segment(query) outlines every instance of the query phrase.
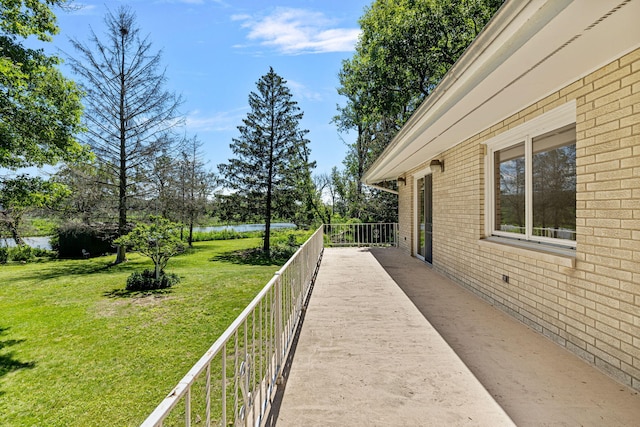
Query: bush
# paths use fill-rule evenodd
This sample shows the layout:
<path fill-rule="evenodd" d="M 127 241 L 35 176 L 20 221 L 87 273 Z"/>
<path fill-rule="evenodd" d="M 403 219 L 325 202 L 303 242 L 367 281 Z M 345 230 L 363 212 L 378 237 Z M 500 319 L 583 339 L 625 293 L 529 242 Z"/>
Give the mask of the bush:
<path fill-rule="evenodd" d="M 84 249 L 92 256 L 98 256 L 109 253 L 113 253 L 114 249 L 112 243 L 114 238 L 115 230 L 104 225 L 89 225 L 77 223 L 68 223 L 59 227 L 56 232 L 51 241 L 53 249 L 56 250 L 61 258 L 83 258 L 83 254 L 82 250 Z"/>
<path fill-rule="evenodd" d="M 40 258 L 56 258 L 58 254 L 54 251 L 36 247 L 32 247 L 31 250 L 33 257 Z"/>
<path fill-rule="evenodd" d="M 142 273 L 138 272 L 134 272 L 127 278 L 126 289 L 130 291 L 144 291 L 168 288 L 178 283 L 180 279 L 176 274 L 170 273 L 161 273 L 158 281 L 156 281 L 155 272 L 152 270 L 145 269 Z"/>
<path fill-rule="evenodd" d="M 255 237 L 259 235 L 259 232 L 239 232 L 232 230 L 228 229 L 224 229 L 219 231 L 197 231 L 193 233 L 193 242 L 203 241 L 224 240 L 243 239 L 241 238 Z"/>
<path fill-rule="evenodd" d="M 8 248 L 6 247 L 0 247 L 0 264 L 6 264 L 8 260 Z"/>
<path fill-rule="evenodd" d="M 29 246 L 26 245 L 22 246 L 18 246 L 9 248 L 8 254 L 10 259 L 13 261 L 22 262 L 28 262 L 34 260 L 35 256 L 31 247 Z"/>

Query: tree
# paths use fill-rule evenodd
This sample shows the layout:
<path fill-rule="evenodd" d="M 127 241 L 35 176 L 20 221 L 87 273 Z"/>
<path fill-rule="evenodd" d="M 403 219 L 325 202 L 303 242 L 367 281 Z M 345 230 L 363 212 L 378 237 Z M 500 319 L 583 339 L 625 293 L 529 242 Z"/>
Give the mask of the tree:
<path fill-rule="evenodd" d="M 363 210 L 368 210 L 360 181 L 365 171 L 384 149 L 402 126 L 420 104 L 431 92 L 504 1 L 497 0 L 376 0 L 365 12 L 360 21 L 362 32 L 353 57 L 344 61 L 339 76 L 340 82 L 339 93 L 346 97 L 346 105 L 338 107 L 338 114 L 334 119 L 340 132 L 355 132 L 355 142 L 350 145 L 350 150 L 345 161 L 346 172 L 356 184 L 356 191 L 352 195 L 355 199 L 348 201 L 353 206 L 351 210 L 356 217 L 362 217 Z"/>
<path fill-rule="evenodd" d="M 150 258 L 154 264 L 155 279 L 158 283 L 170 258 L 184 251 L 184 245 L 179 236 L 179 232 L 180 224 L 172 222 L 165 218 L 151 215 L 149 218 L 149 223 L 139 223 L 127 234 L 116 239 L 115 243 L 119 245 L 126 246 Z"/>
<path fill-rule="evenodd" d="M 205 170 L 205 165 L 200 150 L 202 144 L 196 136 L 186 141 L 181 154 L 181 160 L 179 164 L 179 187 L 181 196 L 179 205 L 183 223 L 187 225 L 189 230 L 187 239 L 189 246 L 192 246 L 193 240 L 193 231 L 194 225 L 198 218 L 205 212 L 208 199 L 215 188 L 217 181 L 217 177 L 212 172 Z"/>
<path fill-rule="evenodd" d="M 185 138 L 181 143 L 181 151 L 177 157 L 172 157 L 165 153 L 159 156 L 155 160 L 151 174 L 152 195 L 151 199 L 156 212 L 169 219 L 180 222 L 188 227 L 187 241 L 192 247 L 194 226 L 198 220 L 206 211 L 209 199 L 217 185 L 217 178 L 215 174 L 205 168 L 206 164 L 203 160 L 201 150 L 202 144 L 196 136 L 189 138 Z"/>
<path fill-rule="evenodd" d="M 217 194 L 213 202 L 215 215 L 221 222 L 236 223 L 249 223 L 261 221 L 263 217 L 261 213 L 257 211 L 255 204 L 248 197 L 238 192 L 228 194 Z"/>
<path fill-rule="evenodd" d="M 87 151 L 75 140 L 74 135 L 82 129 L 80 117 L 82 112 L 81 93 L 73 82 L 64 78 L 57 68 L 60 62 L 56 56 L 46 56 L 42 49 L 27 49 L 19 41 L 33 35 L 40 41 L 47 42 L 58 32 L 55 16 L 49 6 L 65 6 L 67 0 L 52 0 L 45 2 L 27 2 L 2 0 L 0 7 L 0 167 L 13 169 L 31 166 L 56 165 L 59 161 L 80 159 L 87 155 Z"/>
<path fill-rule="evenodd" d="M 249 96 L 249 105 L 251 110 L 238 128 L 240 135 L 230 146 L 235 157 L 226 164 L 219 165 L 219 169 L 229 189 L 241 192 L 259 208 L 265 223 L 265 234 L 263 244 L 263 251 L 266 256 L 270 256 L 270 226 L 274 208 L 278 206 L 276 202 L 285 202 L 284 196 L 296 189 L 298 167 L 312 167 L 305 155 L 309 141 L 305 137 L 308 131 L 299 129 L 299 123 L 303 116 L 284 80 L 272 69 L 257 82 L 257 92 L 251 92 Z M 289 206 L 296 199 L 287 198 L 286 202 Z"/>
<path fill-rule="evenodd" d="M 346 94 L 357 96 L 358 108 L 365 119 L 379 112 L 383 117 L 395 119 L 398 126 L 402 126 L 415 109 L 431 92 L 450 68 L 479 33 L 504 0 L 377 0 L 367 9 L 360 21 L 362 33 L 353 58 L 344 62 L 342 87 Z"/>
<path fill-rule="evenodd" d="M 118 195 L 118 229 L 120 235 L 124 235 L 128 229 L 127 215 L 130 200 L 139 177 L 145 176 L 154 155 L 166 151 L 173 140 L 167 134 L 180 123 L 178 109 L 182 101 L 181 97 L 163 89 L 166 79 L 164 70 L 160 70 L 161 52 L 153 53 L 147 36 L 141 39 L 134 14 L 130 8 L 121 6 L 115 15 L 110 12 L 105 17 L 106 30 L 104 42 L 92 31 L 89 45 L 76 40 L 70 41 L 80 56 L 70 59 L 71 68 L 82 78 L 82 86 L 86 94 L 84 102 L 86 106 L 85 122 L 88 130 L 83 137 L 112 176 L 110 183 L 116 186 Z M 125 260 L 124 248 L 119 248 L 116 264 Z"/>
<path fill-rule="evenodd" d="M 30 210 L 36 208 L 52 207 L 58 203 L 69 194 L 69 191 L 64 185 L 44 180 L 38 177 L 32 177 L 25 175 L 20 175 L 17 178 L 5 181 L 0 183 L 0 222 L 11 235 L 17 245 L 21 246 L 25 244 L 20 234 L 20 224 L 25 213 Z"/>
<path fill-rule="evenodd" d="M 61 61 L 55 56 L 47 56 L 42 49 L 29 49 L 24 47 L 21 40 L 33 35 L 41 42 L 51 42 L 51 36 L 57 34 L 56 18 L 51 7 L 63 7 L 68 3 L 64 0 L 53 0 L 45 2 L 4 1 L 0 2 L 0 168 L 6 168 L 8 172 L 0 176 L 0 213 L 3 224 L 10 232 L 17 244 L 24 244 L 20 235 L 19 226 L 24 213 L 52 201 L 64 191 L 61 187 L 38 178 L 30 178 L 23 174 L 14 175 L 16 169 L 33 166 L 55 165 L 61 161 L 76 161 L 88 158 L 88 152 L 73 136 L 82 129 L 80 117 L 82 112 L 81 93 L 73 82 L 64 78 L 57 68 Z"/>
<path fill-rule="evenodd" d="M 110 176 L 105 170 L 95 159 L 87 162 L 77 163 L 67 163 L 57 171 L 52 180 L 64 185 L 70 189 L 70 195 L 64 199 L 61 206 L 62 214 L 67 218 L 79 218 L 83 224 L 88 225 L 103 222 L 109 218 L 109 214 L 112 210 L 110 204 L 113 199 L 111 192 L 113 186 L 104 185 L 109 182 Z"/>
<path fill-rule="evenodd" d="M 313 180 L 316 191 L 318 203 L 316 208 L 317 214 L 323 224 L 332 224 L 332 219 L 335 213 L 336 199 L 337 195 L 335 186 L 331 178 L 331 175 L 327 173 L 323 173 L 314 176 Z"/>

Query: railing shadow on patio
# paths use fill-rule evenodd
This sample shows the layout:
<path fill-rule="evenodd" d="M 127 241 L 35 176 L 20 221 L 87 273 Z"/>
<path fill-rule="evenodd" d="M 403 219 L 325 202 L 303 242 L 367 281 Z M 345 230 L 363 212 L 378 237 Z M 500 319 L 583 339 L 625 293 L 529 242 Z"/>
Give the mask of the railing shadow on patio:
<path fill-rule="evenodd" d="M 335 224 L 322 226 L 298 250 L 268 283 L 140 426 L 145 427 L 155 427 L 181 425 L 261 426 L 268 422 L 272 404 L 282 377 L 296 333 L 299 329 L 310 293 L 320 266 L 324 246 L 397 246 L 397 223 L 378 223 L 374 224 Z"/>

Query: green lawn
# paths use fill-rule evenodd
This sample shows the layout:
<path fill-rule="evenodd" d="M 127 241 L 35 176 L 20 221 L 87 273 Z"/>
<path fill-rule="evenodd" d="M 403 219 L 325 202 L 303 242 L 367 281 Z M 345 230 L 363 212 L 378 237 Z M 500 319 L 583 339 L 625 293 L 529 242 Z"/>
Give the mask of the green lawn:
<path fill-rule="evenodd" d="M 277 271 L 278 266 L 241 264 L 231 253 L 260 245 L 260 238 L 246 239 L 195 243 L 193 251 L 169 260 L 167 271 L 177 273 L 182 281 L 166 292 L 149 295 L 130 295 L 123 292 L 126 278 L 133 271 L 152 267 L 151 261 L 136 254 L 129 254 L 130 261 L 120 266 L 109 266 L 114 257 L 21 264 L 0 265 L 0 426 L 138 426 Z"/>

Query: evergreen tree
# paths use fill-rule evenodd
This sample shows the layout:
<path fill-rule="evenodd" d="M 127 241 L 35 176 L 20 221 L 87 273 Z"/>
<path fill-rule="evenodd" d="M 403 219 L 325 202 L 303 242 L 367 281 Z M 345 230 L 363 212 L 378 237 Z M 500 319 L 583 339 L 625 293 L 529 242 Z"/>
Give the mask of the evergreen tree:
<path fill-rule="evenodd" d="M 300 202 L 300 173 L 301 169 L 310 170 L 314 165 L 308 161 L 308 140 L 304 137 L 309 131 L 299 129 L 299 123 L 303 116 L 284 80 L 272 69 L 257 82 L 257 92 L 251 92 L 249 96 L 250 111 L 239 128 L 240 136 L 234 139 L 230 146 L 235 156 L 229 163 L 219 165 L 219 169 L 228 189 L 240 192 L 257 206 L 265 223 L 265 233 L 263 245 L 263 251 L 267 257 L 270 252 L 270 227 L 272 218 L 277 211 L 291 206 L 296 202 Z"/>
<path fill-rule="evenodd" d="M 85 119 L 88 130 L 84 137 L 113 178 L 109 183 L 115 185 L 117 194 L 119 236 L 128 232 L 127 214 L 136 190 L 144 188 L 138 180 L 148 176 L 154 162 L 153 157 L 168 150 L 174 139 L 167 134 L 180 123 L 178 109 L 182 101 L 180 97 L 162 88 L 166 80 L 164 71 L 159 69 L 161 64 L 161 54 L 152 52 L 148 37 L 140 38 L 135 15 L 129 7 L 121 6 L 115 15 L 109 12 L 105 18 L 107 28 L 104 40 L 92 33 L 89 45 L 72 39 L 72 44 L 79 54 L 79 58 L 70 58 L 71 67 L 82 79 L 82 86 L 86 93 L 85 102 L 86 110 Z M 125 260 L 124 248 L 119 247 L 116 264 Z"/>

